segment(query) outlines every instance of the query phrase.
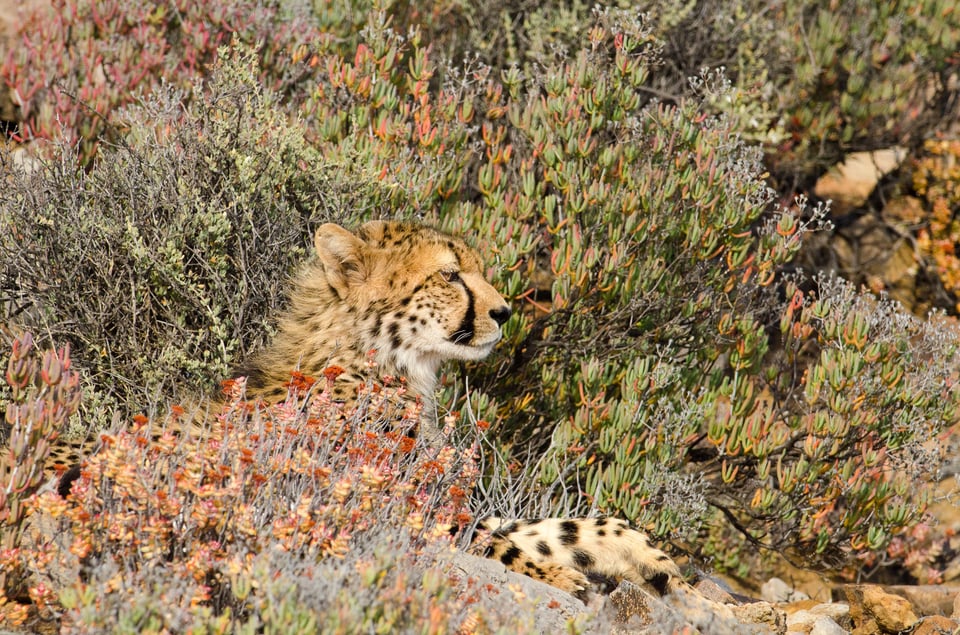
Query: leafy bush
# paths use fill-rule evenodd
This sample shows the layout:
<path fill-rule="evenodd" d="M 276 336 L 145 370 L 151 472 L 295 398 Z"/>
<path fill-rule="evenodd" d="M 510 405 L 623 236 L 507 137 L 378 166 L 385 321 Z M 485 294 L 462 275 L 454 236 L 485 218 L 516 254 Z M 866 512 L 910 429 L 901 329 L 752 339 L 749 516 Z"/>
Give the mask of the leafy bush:
<path fill-rule="evenodd" d="M 889 469 L 868 470 L 858 503 L 850 503 L 845 488 L 795 487 L 809 476 L 809 458 L 796 451 L 797 439 L 823 435 L 809 426 L 815 402 L 801 408 L 790 398 L 808 382 L 802 372 L 782 374 L 782 343 L 767 334 L 784 308 L 765 290 L 799 246 L 802 233 L 818 226 L 823 212 L 799 206 L 769 214 L 772 193 L 763 184 L 759 154 L 738 140 L 728 121 L 702 115 L 703 102 L 689 101 L 676 108 L 643 106 L 643 85 L 653 71 L 658 48 L 648 29 L 615 12 L 600 13 L 581 50 L 569 59 L 547 67 L 535 81 L 507 71 L 501 85 L 479 72 L 459 83 L 442 82 L 437 93 L 422 93 L 425 79 L 435 76 L 429 59 L 414 42 L 408 71 L 399 67 L 396 40 L 373 38 L 353 60 L 333 61 L 331 77 L 349 78 L 317 93 L 332 101 L 320 120 L 327 122 L 322 146 L 327 156 L 366 157 L 368 170 L 395 184 L 421 208 L 438 204 L 446 229 L 493 239 L 483 248 L 501 264 L 502 289 L 520 299 L 549 298 L 545 316 L 535 308 L 506 326 L 507 353 L 487 372 L 474 372 L 474 409 L 501 424 L 495 429 L 506 457 L 543 458 L 534 471 L 539 482 L 554 485 L 524 506 L 508 500 L 512 512 L 556 513 L 561 482 L 577 495 L 560 506 L 581 512 L 593 509 L 624 514 L 662 533 L 683 526 L 696 533 L 717 509 L 748 538 L 768 547 L 832 557 L 839 542 L 873 550 L 917 519 L 923 502 L 908 492 L 891 517 L 874 515 L 874 505 L 888 501 Z M 911 410 L 916 424 L 904 429 L 890 417 L 890 403 L 866 402 L 877 435 L 855 426 L 840 434 L 833 469 L 874 468 L 869 454 L 883 448 L 922 472 L 924 462 L 908 461 L 917 444 L 949 422 L 956 395 L 938 393 Z M 937 385 L 949 376 L 943 366 L 919 363 L 937 349 L 926 343 L 892 364 L 922 385 Z M 794 506 L 782 524 L 769 499 L 752 504 L 759 487 L 767 498 L 780 488 L 791 489 Z M 755 423 L 775 411 L 792 434 L 752 446 L 767 429 Z M 459 165 L 463 155 L 466 121 L 479 130 L 479 161 Z M 842 384 L 876 378 L 877 365 L 841 367 Z M 697 85 L 709 104 L 722 101 L 724 84 L 707 75 Z M 714 482 L 689 465 L 693 454 L 705 456 L 720 473 Z M 380 122 L 358 150 L 353 123 Z M 707 552 L 738 562 L 727 536 Z M 773 411 L 758 409 L 756 398 L 762 391 L 774 392 Z M 819 332 L 809 328 L 800 335 L 806 350 L 818 347 Z M 773 456 L 789 469 L 771 480 L 768 465 Z M 899 316 L 901 347 L 908 347 L 909 319 Z M 734 416 L 714 425 L 723 403 L 730 404 Z M 449 183 L 461 183 L 461 203 L 451 199 Z M 861 458 L 846 456 L 858 444 L 866 444 Z M 389 98 L 369 93 L 370 85 L 389 91 Z M 949 343 L 952 336 L 938 326 L 932 331 Z M 721 458 L 739 452 L 752 455 L 740 461 Z M 911 390 L 902 400 L 911 404 L 920 394 Z M 833 505 L 838 512 L 825 518 L 822 511 Z M 901 436 L 888 448 L 892 428 Z"/>
<path fill-rule="evenodd" d="M 121 143 L 104 148 L 104 160 L 89 172 L 77 165 L 72 147 L 61 143 L 58 160 L 46 162 L 34 173 L 11 170 L 1 195 L 0 285 L 9 301 L 7 313 L 44 334 L 49 342 L 71 342 L 74 358 L 89 379 L 84 425 L 93 428 L 113 420 L 113 410 L 130 413 L 146 408 L 178 387 L 208 387 L 226 375 L 228 366 L 269 335 L 268 317 L 282 304 L 285 278 L 305 257 L 310 223 L 342 219 L 376 205 L 363 184 L 346 180 L 304 140 L 302 127 L 287 121 L 272 92 L 263 92 L 248 55 L 189 96 L 170 88 L 125 113 L 130 130 Z"/>
<path fill-rule="evenodd" d="M 676 107 L 639 106 L 655 47 L 646 28 L 612 12 L 600 14 L 581 51 L 528 84 L 507 73 L 502 100 L 483 123 L 484 159 L 475 171 L 479 201 L 465 202 L 443 219 L 455 231 L 496 235 L 497 255 L 505 265 L 502 288 L 515 297 L 533 297 L 530 279 L 548 262 L 549 312 L 538 318 L 530 311 L 506 326 L 507 354 L 489 373 L 475 372 L 473 385 L 500 397 L 498 434 L 507 456 L 541 458 L 533 471 L 550 503 L 533 502 L 555 512 L 561 486 L 574 493 L 567 510 L 619 513 L 662 534 L 683 527 L 691 539 L 700 530 L 725 536 L 716 544 L 708 541 L 706 555 L 722 557 L 724 567 L 739 561 L 726 527 L 763 547 L 807 553 L 810 561 L 834 555 L 840 543 L 864 550 L 881 548 L 894 532 L 917 521 L 923 501 L 889 481 L 904 462 L 920 473 L 932 464 L 911 459 L 919 444 L 952 420 L 957 393 L 929 389 L 948 380 L 955 335 L 936 325 L 921 345 L 909 339 L 919 327 L 888 306 L 880 322 L 834 285 L 815 298 L 833 307 L 835 321 L 892 326 L 898 354 L 872 352 L 868 361 L 837 363 L 829 352 L 821 359 L 790 356 L 769 332 L 783 308 L 768 290 L 781 266 L 793 256 L 805 231 L 818 226 L 821 210 L 773 209 L 757 152 L 738 140 L 727 119 L 702 115 L 702 103 L 691 100 Z M 865 423 L 827 432 L 820 428 L 827 412 L 849 418 L 849 407 L 809 386 L 826 371 L 841 391 L 909 376 L 901 395 L 858 401 Z M 812 482 L 823 469 L 858 475 L 853 500 L 849 488 Z M 811 327 L 794 336 L 806 352 L 836 338 Z M 802 444 L 805 439 L 818 448 L 816 470 Z M 700 86 L 712 103 L 717 85 L 707 78 Z M 876 453 L 890 453 L 890 462 L 876 469 Z M 806 405 L 794 396 L 805 390 L 814 390 Z M 757 402 L 763 392 L 772 395 L 766 408 Z M 910 412 L 909 427 L 893 412 Z M 945 365 L 928 363 L 933 354 L 942 355 Z M 783 506 L 782 491 L 790 492 L 789 510 Z M 904 498 L 890 504 L 892 490 Z M 891 513 L 875 514 L 878 504 Z"/>
<path fill-rule="evenodd" d="M 303 2 L 282 0 L 253 4 L 231 0 L 203 3 L 181 0 L 169 6 L 146 2 L 62 0 L 29 16 L 20 29 L 23 45 L 12 50 L 0 72 L 21 108 L 23 139 L 64 137 L 81 146 L 81 163 L 91 161 L 102 138 L 118 138 L 115 111 L 166 84 L 186 88 L 197 73 L 206 73 L 216 59 L 218 47 L 234 40 L 257 48 L 261 83 L 276 92 L 292 114 L 311 100 L 315 82 L 324 80 L 326 56 L 352 57 L 370 15 L 378 15 L 398 33 L 429 44 L 436 59 L 451 60 L 452 66 L 434 69 L 441 78 L 465 63 L 475 70 L 491 69 L 494 76 L 515 69 L 531 78 L 577 52 L 594 19 L 590 2 L 531 4 L 514 0 L 491 3 L 438 2 L 428 7 L 404 1 Z M 721 99 L 709 99 L 709 109 L 731 117 L 739 134 L 764 144 L 770 164 L 787 188 L 812 178 L 847 151 L 917 143 L 949 117 L 955 89 L 951 83 L 960 17 L 947 0 L 882 5 L 862 0 L 787 2 L 772 6 L 761 0 L 726 2 L 673 0 L 666 2 L 613 3 L 634 17 L 641 16 L 648 33 L 657 41 L 656 71 L 640 92 L 641 104 L 656 98 L 675 105 L 692 95 L 688 80 L 706 69 L 723 68 L 730 86 Z"/>
<path fill-rule="evenodd" d="M 731 116 L 739 133 L 764 145 L 766 162 L 783 195 L 805 187 L 849 152 L 900 146 L 916 148 L 936 130 L 944 131 L 956 115 L 957 86 L 955 82 L 960 14 L 950 0 L 928 0 L 879 4 L 865 0 L 810 0 L 773 3 L 752 0 L 687 2 L 681 1 L 639 6 L 648 13 L 653 34 L 664 43 L 662 68 L 651 83 L 658 96 L 676 102 L 688 95 L 683 81 L 705 69 L 724 68 L 731 87 L 722 100 L 710 100 L 710 108 Z"/>
<path fill-rule="evenodd" d="M 956 326 L 934 314 L 928 322 L 919 320 L 888 299 L 863 295 L 841 279 L 822 277 L 807 295 L 788 284 L 792 297 L 780 319 L 783 353 L 764 369 L 762 379 L 744 382 L 740 408 L 723 406 L 708 428 L 708 440 L 720 448 L 722 481 L 711 493 L 711 501 L 735 526 L 755 528 L 742 534 L 754 545 L 768 547 L 788 536 L 800 563 L 819 557 L 836 566 L 839 545 L 848 545 L 855 552 L 878 552 L 888 545 L 892 537 L 922 521 L 927 492 L 915 485 L 936 475 L 943 457 L 932 439 L 957 420 L 960 398 L 953 377 L 958 342 Z"/>
<path fill-rule="evenodd" d="M 257 46 L 263 83 L 281 95 L 290 92 L 308 69 L 307 44 L 322 37 L 311 18 L 291 2 L 198 2 L 187 0 L 161 4 L 146 1 L 96 0 L 59 0 L 28 14 L 18 29 L 23 41 L 11 49 L 0 74 L 15 96 L 23 122 L 19 136 L 23 139 L 64 139 L 71 146 L 78 144 L 81 163 L 90 162 L 102 140 L 123 138 L 115 119 L 117 110 L 158 89 L 161 84 L 185 87 L 214 63 L 218 48 L 235 41 Z"/>
<path fill-rule="evenodd" d="M 4 574 L 20 573 L 14 580 L 23 584 L 29 571 L 30 598 L 37 613 L 28 614 L 27 605 L 9 603 L 0 613 L 12 625 L 61 619 L 75 632 L 268 632 L 301 632 L 322 627 L 326 632 L 401 631 L 449 632 L 463 623 L 513 629 L 524 613 L 500 609 L 479 616 L 479 597 L 451 592 L 450 567 L 439 559 L 449 547 L 451 527 L 470 523 L 466 497 L 477 477 L 476 443 L 428 451 L 396 432 L 373 432 L 386 426 L 376 416 L 395 392 L 391 387 L 369 386 L 356 411 L 345 412 L 330 397 L 333 376 L 314 388 L 315 379 L 294 373 L 286 402 L 264 409 L 242 400 L 243 382 L 226 382 L 226 404 L 203 422 L 197 436 L 174 436 L 169 430 L 173 421 L 194 415 L 175 405 L 165 420 L 150 421 L 138 414 L 131 429 L 102 436 L 102 449 L 88 459 L 67 500 L 50 491 L 34 499 L 33 509 L 60 526 L 21 548 L 0 550 Z M 76 391 L 44 389 L 44 412 L 65 413 L 76 404 Z M 11 368 L 20 369 L 27 358 L 18 343 Z M 7 379 L 19 391 L 24 374 L 14 369 Z M 54 367 L 52 352 L 46 354 L 45 371 Z M 68 387 L 77 383 L 63 374 Z"/>
<path fill-rule="evenodd" d="M 956 246 L 960 239 L 960 221 L 957 217 L 957 211 L 960 207 L 960 141 L 940 141 L 928 140 L 924 145 L 924 152 L 915 162 L 912 178 L 914 192 L 921 197 L 922 203 L 913 221 L 925 221 L 918 234 L 918 248 L 933 261 L 946 290 L 955 298 L 960 296 L 960 261 L 956 253 Z M 956 312 L 960 313 L 960 302 L 956 307 Z"/>
<path fill-rule="evenodd" d="M 950 77 L 956 73 L 960 14 L 950 0 L 931 0 L 877 4 L 861 0 L 848 0 L 839 4 L 833 2 L 785 3 L 778 9 L 777 22 L 783 26 L 779 35 L 789 48 L 778 69 L 786 70 L 776 87 L 790 139 L 771 158 L 776 170 L 798 170 L 806 174 L 836 163 L 844 151 L 877 149 L 893 145 L 918 146 L 931 131 L 950 118 L 950 104 L 958 92 Z"/>
<path fill-rule="evenodd" d="M 26 577 L 31 558 L 21 552 L 26 522 L 32 510 L 33 498 L 44 480 L 43 466 L 52 445 L 70 417 L 76 413 L 80 400 L 79 377 L 71 368 L 69 349 L 49 350 L 41 354 L 34 350 L 32 336 L 27 332 L 14 340 L 9 355 L 5 378 L 10 397 L 4 405 L 6 434 L 0 435 L 6 446 L 0 457 L 0 572 L 0 614 L 15 624 L 27 619 L 30 604 L 11 601 L 27 597 L 37 606 L 48 600 L 48 590 L 41 585 L 28 587 Z M 43 554 L 33 554 L 39 562 L 44 562 Z"/>

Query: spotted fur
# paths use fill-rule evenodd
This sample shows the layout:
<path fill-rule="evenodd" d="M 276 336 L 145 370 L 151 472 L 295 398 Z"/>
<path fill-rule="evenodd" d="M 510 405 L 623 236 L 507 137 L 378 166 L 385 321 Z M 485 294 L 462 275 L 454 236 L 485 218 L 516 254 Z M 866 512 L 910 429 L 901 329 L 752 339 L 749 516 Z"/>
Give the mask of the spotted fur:
<path fill-rule="evenodd" d="M 660 550 L 652 546 L 645 534 L 630 527 L 626 521 L 620 519 L 598 518 L 523 520 L 507 520 L 490 516 L 480 523 L 470 551 L 497 560 L 510 570 L 535 578 L 584 598 L 590 589 L 612 590 L 624 579 L 658 595 L 663 595 L 681 589 L 689 589 L 676 563 Z"/>
<path fill-rule="evenodd" d="M 501 337 L 500 327 L 512 312 L 498 292 L 485 280 L 479 255 L 459 239 L 417 224 L 376 221 L 364 225 L 354 234 L 332 223 L 321 226 L 315 234 L 316 260 L 308 265 L 295 280 L 288 312 L 279 320 L 279 331 L 272 344 L 236 372 L 247 377 L 247 396 L 271 403 L 284 399 L 291 368 L 298 367 L 304 374 L 318 377 L 331 365 L 345 370 L 336 380 L 332 392 L 335 399 L 348 403 L 355 398 L 357 386 L 372 378 L 371 373 L 405 378 L 408 397 L 424 403 L 420 432 L 430 440 L 438 435 L 434 413 L 434 396 L 439 366 L 447 360 L 480 360 L 488 355 Z M 368 363 L 368 352 L 375 351 L 373 371 Z"/>

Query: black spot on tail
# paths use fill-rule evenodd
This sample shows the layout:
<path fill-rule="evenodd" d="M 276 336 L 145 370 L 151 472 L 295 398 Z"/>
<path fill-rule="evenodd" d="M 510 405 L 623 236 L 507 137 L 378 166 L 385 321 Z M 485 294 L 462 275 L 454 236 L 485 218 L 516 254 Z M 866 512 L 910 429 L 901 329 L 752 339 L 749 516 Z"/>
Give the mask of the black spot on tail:
<path fill-rule="evenodd" d="M 566 545 L 576 544 L 578 541 L 579 528 L 577 522 L 570 520 L 565 520 L 560 525 L 560 537 L 559 537 L 561 544 Z"/>
<path fill-rule="evenodd" d="M 545 556 L 549 556 L 553 553 L 549 546 L 545 541 L 539 541 L 536 546 L 536 550 L 541 554 Z"/>
<path fill-rule="evenodd" d="M 78 463 L 71 467 L 61 476 L 57 486 L 57 492 L 62 498 L 66 498 L 70 492 L 73 484 L 80 476 L 80 464 Z"/>
<path fill-rule="evenodd" d="M 521 553 L 519 548 L 515 545 L 511 545 L 500 557 L 500 561 L 506 566 L 510 566 L 516 559 Z"/>
<path fill-rule="evenodd" d="M 595 564 L 595 560 L 591 555 L 584 551 L 575 548 L 572 553 L 573 560 L 576 566 L 582 570 L 589 569 Z"/>

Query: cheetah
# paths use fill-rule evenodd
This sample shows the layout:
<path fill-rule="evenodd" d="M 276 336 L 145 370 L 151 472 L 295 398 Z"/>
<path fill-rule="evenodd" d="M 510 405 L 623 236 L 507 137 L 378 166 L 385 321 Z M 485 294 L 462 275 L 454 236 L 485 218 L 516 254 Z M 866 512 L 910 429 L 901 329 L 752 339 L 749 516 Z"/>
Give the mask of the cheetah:
<path fill-rule="evenodd" d="M 320 377 L 326 368 L 337 367 L 341 372 L 331 389 L 331 397 L 349 410 L 360 385 L 387 376 L 405 378 L 405 391 L 401 399 L 411 405 L 419 400 L 422 410 L 418 433 L 430 442 L 439 439 L 434 398 L 440 364 L 448 360 L 474 361 L 487 357 L 501 338 L 500 326 L 511 316 L 511 310 L 499 293 L 484 279 L 478 254 L 461 240 L 424 226 L 398 221 L 370 221 L 353 233 L 331 222 L 318 227 L 314 237 L 315 259 L 305 264 L 292 281 L 288 308 L 278 319 L 278 331 L 270 345 L 234 370 L 231 378 L 245 377 L 245 398 L 269 407 L 286 399 L 292 370 L 297 369 L 305 375 Z M 52 448 L 46 467 L 51 474 L 62 474 L 58 488 L 64 494 L 78 474 L 81 459 L 95 449 L 95 441 L 86 440 L 74 442 L 65 441 Z M 199 419 L 188 423 L 181 433 L 202 437 L 203 412 L 197 412 Z M 208 409 L 215 412 L 219 404 L 213 399 Z"/>
<path fill-rule="evenodd" d="M 418 434 L 428 443 L 440 441 L 434 401 L 440 365 L 449 360 L 475 361 L 487 357 L 501 338 L 501 328 L 511 315 L 511 308 L 484 276 L 479 254 L 458 238 L 419 224 L 395 221 L 371 221 L 352 232 L 336 224 L 323 224 L 315 232 L 316 257 L 294 278 L 287 311 L 279 318 L 278 331 L 271 344 L 236 370 L 235 377 L 246 377 L 246 398 L 273 405 L 286 399 L 291 370 L 297 368 L 305 375 L 320 376 L 330 367 L 342 369 L 330 389 L 333 399 L 348 405 L 356 397 L 358 386 L 386 376 L 405 377 L 404 400 L 422 405 Z M 584 598 L 592 584 L 631 581 L 662 595 L 685 585 L 677 565 L 622 519 L 582 519 L 506 520 L 492 517 L 481 521 L 470 550 L 501 562 L 505 567 Z M 63 463 L 78 460 L 76 447 L 54 459 Z M 70 490 L 67 476 L 61 482 L 61 492 Z M 375 364 L 368 363 L 368 352 L 373 354 Z"/>
<path fill-rule="evenodd" d="M 401 222 L 371 221 L 360 227 L 355 235 L 334 223 L 321 226 L 315 234 L 316 261 L 307 265 L 295 281 L 289 311 L 281 317 L 277 335 L 271 345 L 235 372 L 246 377 L 246 397 L 272 403 L 285 399 L 291 370 L 296 365 L 305 375 L 320 376 L 326 367 L 335 366 L 344 370 L 336 379 L 331 393 L 335 400 L 347 403 L 355 396 L 357 385 L 380 376 L 405 377 L 408 400 L 419 399 L 424 408 L 419 432 L 430 441 L 438 437 L 434 398 L 440 364 L 448 360 L 473 361 L 487 357 L 501 338 L 501 328 L 512 312 L 499 293 L 483 278 L 482 263 L 477 253 L 460 240 L 427 227 Z M 375 351 L 373 371 L 367 361 L 367 352 Z"/>

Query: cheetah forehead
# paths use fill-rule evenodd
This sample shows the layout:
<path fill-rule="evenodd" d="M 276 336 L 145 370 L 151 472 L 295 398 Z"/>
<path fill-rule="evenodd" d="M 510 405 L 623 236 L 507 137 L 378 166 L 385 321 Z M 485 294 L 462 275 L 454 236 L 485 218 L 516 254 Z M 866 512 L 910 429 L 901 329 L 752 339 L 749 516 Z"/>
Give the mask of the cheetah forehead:
<path fill-rule="evenodd" d="M 444 245 L 453 250 L 474 251 L 459 238 L 442 232 L 433 228 L 426 226 L 404 221 L 371 221 L 357 229 L 356 234 L 368 247 L 389 250 L 397 248 L 407 249 L 413 246 Z"/>
<path fill-rule="evenodd" d="M 441 270 L 450 269 L 467 273 L 478 273 L 482 271 L 482 262 L 478 252 L 460 239 L 430 228 L 398 222 L 378 222 L 373 229 L 365 225 L 356 233 L 366 244 L 366 255 L 372 271 L 377 275 L 385 276 L 401 270 L 409 280 Z"/>
<path fill-rule="evenodd" d="M 480 265 L 480 255 L 460 238 L 446 234 L 430 227 L 399 222 L 385 223 L 382 232 L 371 234 L 363 227 L 356 233 L 366 242 L 369 247 L 391 253 L 405 252 L 420 255 L 453 258 L 463 260 L 472 265 Z"/>

